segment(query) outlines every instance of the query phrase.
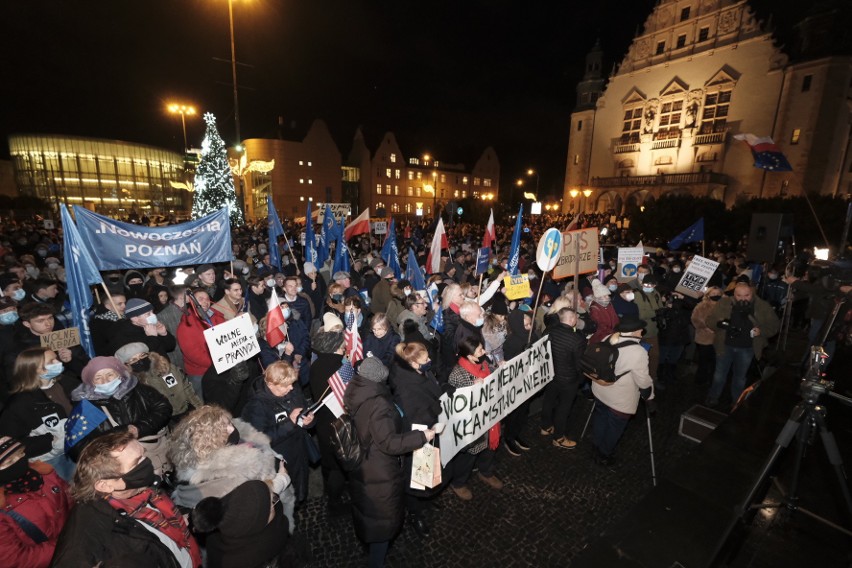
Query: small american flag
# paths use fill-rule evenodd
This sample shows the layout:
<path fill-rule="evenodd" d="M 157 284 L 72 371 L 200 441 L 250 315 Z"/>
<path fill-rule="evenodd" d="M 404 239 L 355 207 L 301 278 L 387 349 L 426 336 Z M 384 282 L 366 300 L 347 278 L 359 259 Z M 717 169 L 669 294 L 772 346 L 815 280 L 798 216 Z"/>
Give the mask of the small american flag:
<path fill-rule="evenodd" d="M 354 311 L 348 311 L 345 320 L 345 328 L 344 332 L 345 350 L 351 364 L 354 365 L 363 358 L 363 345 L 359 334 Z"/>
<path fill-rule="evenodd" d="M 331 389 L 341 407 L 344 407 L 343 397 L 348 384 L 354 376 L 354 370 L 352 364 L 347 360 L 343 359 L 342 366 L 327 380 Z"/>

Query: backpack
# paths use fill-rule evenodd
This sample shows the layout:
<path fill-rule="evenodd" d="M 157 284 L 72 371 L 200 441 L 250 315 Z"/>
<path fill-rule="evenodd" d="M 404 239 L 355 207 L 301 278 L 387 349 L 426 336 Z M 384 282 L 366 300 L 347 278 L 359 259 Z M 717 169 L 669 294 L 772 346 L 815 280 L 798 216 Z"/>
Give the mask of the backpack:
<path fill-rule="evenodd" d="M 334 450 L 337 459 L 341 467 L 345 471 L 350 472 L 359 468 L 363 459 L 368 454 L 368 448 L 363 448 L 360 443 L 357 432 L 354 420 L 354 416 L 344 413 L 332 422 L 332 430 L 330 442 Z"/>
<path fill-rule="evenodd" d="M 608 340 L 604 340 L 587 348 L 581 358 L 580 363 L 584 375 L 611 384 L 629 372 L 629 370 L 619 375 L 615 375 L 615 368 L 620 348 L 630 345 L 637 345 L 632 341 L 624 341 L 614 345 L 610 344 Z"/>

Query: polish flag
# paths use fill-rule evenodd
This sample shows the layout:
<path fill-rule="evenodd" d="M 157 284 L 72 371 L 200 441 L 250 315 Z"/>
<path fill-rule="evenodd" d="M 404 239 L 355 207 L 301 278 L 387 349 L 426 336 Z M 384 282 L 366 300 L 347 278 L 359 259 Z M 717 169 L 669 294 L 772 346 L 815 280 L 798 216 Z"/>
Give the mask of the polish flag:
<path fill-rule="evenodd" d="M 271 295 L 268 301 L 268 310 L 266 324 L 266 336 L 267 342 L 271 347 L 275 347 L 285 340 L 285 333 L 279 328 L 286 322 L 283 314 L 277 294 L 274 288 L 271 291 Z"/>
<path fill-rule="evenodd" d="M 577 228 L 578 223 L 580 216 L 580 214 L 576 214 L 574 218 L 564 231 L 566 232 L 574 230 Z"/>
<path fill-rule="evenodd" d="M 442 248 L 449 248 L 446 234 L 444 229 L 443 220 L 440 218 L 436 227 L 431 246 L 426 263 L 426 269 L 429 274 L 440 273 L 441 251 Z"/>
<path fill-rule="evenodd" d="M 370 221 L 369 208 L 367 208 L 355 219 L 348 225 L 344 228 L 344 239 L 347 241 L 353 237 L 360 234 L 370 234 Z"/>
<path fill-rule="evenodd" d="M 491 248 L 494 241 L 496 241 L 496 234 L 494 224 L 493 210 L 492 208 L 490 215 L 485 231 L 483 238 L 482 245 L 483 248 Z"/>

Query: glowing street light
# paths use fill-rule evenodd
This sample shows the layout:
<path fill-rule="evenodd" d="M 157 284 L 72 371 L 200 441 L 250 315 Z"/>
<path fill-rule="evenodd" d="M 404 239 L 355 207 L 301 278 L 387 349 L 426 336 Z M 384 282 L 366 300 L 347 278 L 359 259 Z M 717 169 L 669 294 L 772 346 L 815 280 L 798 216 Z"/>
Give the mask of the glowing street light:
<path fill-rule="evenodd" d="M 171 114 L 180 114 L 181 118 L 184 143 L 184 151 L 186 151 L 188 147 L 187 143 L 187 139 L 185 118 L 186 114 L 191 116 L 196 114 L 196 110 L 193 106 L 189 105 L 174 103 L 170 103 L 167 108 Z"/>

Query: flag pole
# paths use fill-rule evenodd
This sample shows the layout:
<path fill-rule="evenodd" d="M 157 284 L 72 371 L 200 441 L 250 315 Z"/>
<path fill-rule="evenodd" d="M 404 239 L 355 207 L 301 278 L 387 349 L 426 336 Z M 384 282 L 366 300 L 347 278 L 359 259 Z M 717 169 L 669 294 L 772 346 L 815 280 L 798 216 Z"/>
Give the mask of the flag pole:
<path fill-rule="evenodd" d="M 287 233 L 283 233 L 291 259 L 293 260 L 294 265 L 296 268 L 297 274 L 301 274 L 301 271 L 299 269 L 298 263 L 292 249 L 294 248 L 289 245 L 290 241 L 286 234 Z M 277 242 L 276 245 L 277 247 Z"/>
<path fill-rule="evenodd" d="M 579 259 L 580 245 L 579 238 L 575 238 L 575 259 L 574 282 L 574 309 L 579 315 Z"/>
<path fill-rule="evenodd" d="M 702 252 L 702 257 L 706 257 L 705 250 L 705 242 L 702 238 L 701 242 Z"/>
<path fill-rule="evenodd" d="M 535 327 L 535 317 L 537 308 L 541 294 L 541 291 L 543 286 L 543 282 L 548 272 L 544 272 L 541 277 L 540 282 L 539 289 L 535 299 L 531 318 L 532 322 L 528 336 L 528 343 L 530 343 L 532 334 Z"/>
<path fill-rule="evenodd" d="M 101 286 L 102 286 L 111 304 L 115 307 L 115 304 L 113 299 L 108 289 L 105 284 L 101 281 Z M 123 316 L 118 316 L 121 318 L 125 317 L 122 315 Z"/>

